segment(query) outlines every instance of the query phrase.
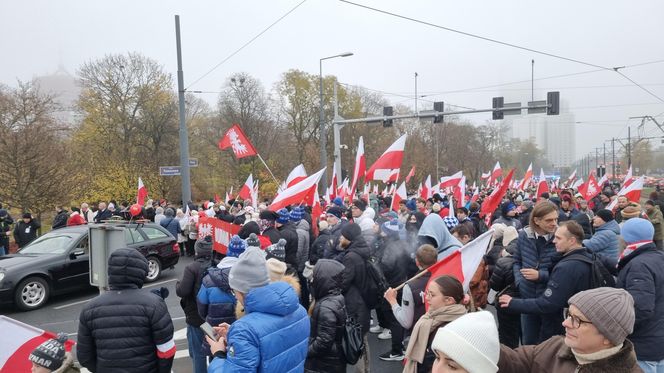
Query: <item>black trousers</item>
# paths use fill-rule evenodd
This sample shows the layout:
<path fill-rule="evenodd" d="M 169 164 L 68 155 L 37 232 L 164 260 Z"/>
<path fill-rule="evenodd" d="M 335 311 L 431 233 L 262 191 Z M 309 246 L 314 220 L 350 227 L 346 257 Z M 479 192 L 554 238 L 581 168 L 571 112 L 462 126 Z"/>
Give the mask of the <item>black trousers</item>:
<path fill-rule="evenodd" d="M 513 349 L 519 347 L 519 343 L 521 334 L 521 315 L 517 313 L 512 313 L 499 306 L 496 309 L 498 324 L 499 342 Z"/>
<path fill-rule="evenodd" d="M 379 323 L 382 327 L 390 329 L 391 333 L 391 352 L 394 354 L 402 354 L 404 349 L 403 347 L 404 329 L 395 318 L 390 305 L 385 299 L 382 299 L 378 306 L 376 308 L 376 312 Z M 397 294 L 397 303 L 401 302 L 402 293 L 400 290 Z"/>

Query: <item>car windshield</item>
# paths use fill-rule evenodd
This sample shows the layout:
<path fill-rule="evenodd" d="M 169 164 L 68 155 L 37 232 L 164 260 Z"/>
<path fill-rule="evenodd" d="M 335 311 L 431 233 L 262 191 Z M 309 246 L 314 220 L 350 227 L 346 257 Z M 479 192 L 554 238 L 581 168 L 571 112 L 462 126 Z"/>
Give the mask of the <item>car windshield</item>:
<path fill-rule="evenodd" d="M 61 254 L 65 252 L 76 237 L 72 235 L 62 234 L 47 234 L 37 239 L 19 251 L 20 254 Z"/>

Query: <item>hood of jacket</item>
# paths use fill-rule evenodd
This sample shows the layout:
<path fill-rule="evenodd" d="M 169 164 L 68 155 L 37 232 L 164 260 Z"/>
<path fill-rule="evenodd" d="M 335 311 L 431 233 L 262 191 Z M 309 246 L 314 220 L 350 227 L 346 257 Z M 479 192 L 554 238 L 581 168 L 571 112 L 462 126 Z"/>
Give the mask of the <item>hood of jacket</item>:
<path fill-rule="evenodd" d="M 114 251 L 109 258 L 108 265 L 109 287 L 112 289 L 137 289 L 142 287 L 148 272 L 148 262 L 146 258 L 136 250 L 131 248 L 123 248 Z"/>
<path fill-rule="evenodd" d="M 441 217 L 437 214 L 429 214 L 424 220 L 417 236 L 427 236 L 433 238 L 437 244 L 438 251 L 445 250 L 454 247 L 460 248 L 462 245 L 448 230 Z"/>
<path fill-rule="evenodd" d="M 310 229 L 310 224 L 304 219 L 302 219 L 295 225 L 296 229 L 303 230 L 308 232 Z"/>
<path fill-rule="evenodd" d="M 320 259 L 316 264 L 313 271 L 312 292 L 314 299 L 318 300 L 329 294 L 341 294 L 342 282 L 342 274 L 345 268 L 343 264 L 335 260 L 325 259 Z"/>
<path fill-rule="evenodd" d="M 258 288 L 252 289 L 246 296 L 244 307 L 246 313 L 258 312 L 282 316 L 288 315 L 294 312 L 299 306 L 299 298 L 292 286 L 287 283 L 282 281 L 278 281 Z"/>
<path fill-rule="evenodd" d="M 230 292 L 230 286 L 228 280 L 230 269 L 225 268 L 223 269 L 212 267 L 207 270 L 207 277 L 215 287 L 222 289 L 223 291 Z M 204 278 L 204 284 L 206 282 Z"/>
<path fill-rule="evenodd" d="M 598 227 L 597 226 L 597 231 L 606 230 L 611 231 L 618 235 L 620 235 L 620 227 L 618 223 L 614 220 L 612 220 L 608 222 Z"/>

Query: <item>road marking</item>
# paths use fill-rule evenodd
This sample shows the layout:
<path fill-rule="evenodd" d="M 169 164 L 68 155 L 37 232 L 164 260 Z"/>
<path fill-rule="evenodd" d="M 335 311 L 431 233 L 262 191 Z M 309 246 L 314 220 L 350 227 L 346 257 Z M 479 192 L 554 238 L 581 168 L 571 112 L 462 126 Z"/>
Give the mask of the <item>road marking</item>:
<path fill-rule="evenodd" d="M 160 282 L 152 283 L 148 285 L 144 285 L 143 287 L 145 288 L 159 285 L 170 282 L 175 281 L 177 281 L 177 279 L 171 279 L 169 280 L 162 281 Z"/>
<path fill-rule="evenodd" d="M 178 330 L 174 333 L 173 339 L 176 340 L 183 340 L 187 339 L 187 328 L 183 328 Z"/>
<path fill-rule="evenodd" d="M 89 299 L 88 299 L 80 301 L 67 304 L 55 307 L 52 307 L 56 310 L 57 310 L 80 304 L 85 303 L 95 298 L 91 298 Z"/>

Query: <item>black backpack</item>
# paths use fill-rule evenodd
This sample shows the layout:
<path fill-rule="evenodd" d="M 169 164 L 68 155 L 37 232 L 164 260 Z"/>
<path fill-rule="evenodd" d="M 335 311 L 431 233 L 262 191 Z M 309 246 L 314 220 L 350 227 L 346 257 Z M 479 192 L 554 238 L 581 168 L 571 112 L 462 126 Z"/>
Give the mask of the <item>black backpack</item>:
<path fill-rule="evenodd" d="M 575 258 L 576 259 L 586 263 L 590 264 L 592 272 L 591 275 L 591 281 L 590 288 L 592 289 L 600 287 L 616 287 L 616 282 L 614 277 L 609 271 L 603 263 L 596 253 L 592 252 L 592 259 L 580 255 Z"/>
<path fill-rule="evenodd" d="M 371 309 L 375 308 L 378 305 L 389 285 L 385 278 L 383 271 L 377 258 L 372 256 L 366 262 L 366 284 L 365 289 L 360 289 L 362 293 L 362 296 L 367 306 Z"/>

